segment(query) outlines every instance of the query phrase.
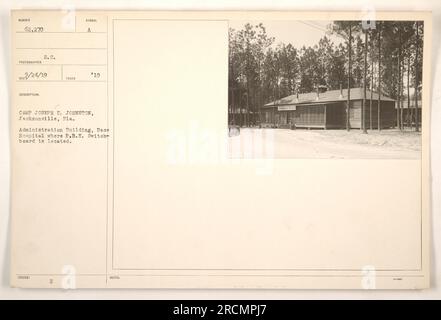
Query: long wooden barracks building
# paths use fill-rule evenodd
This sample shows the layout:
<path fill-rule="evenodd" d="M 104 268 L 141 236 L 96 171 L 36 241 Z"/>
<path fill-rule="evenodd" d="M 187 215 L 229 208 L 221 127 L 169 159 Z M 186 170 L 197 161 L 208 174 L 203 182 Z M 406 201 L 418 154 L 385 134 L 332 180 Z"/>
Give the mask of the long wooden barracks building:
<path fill-rule="evenodd" d="M 346 128 L 346 111 L 348 90 L 344 89 L 327 91 L 319 88 L 316 92 L 305 93 L 292 95 L 270 103 L 266 104 L 260 108 L 260 122 L 262 127 L 287 128 L 318 128 L 329 129 Z M 351 88 L 350 93 L 349 124 L 351 128 L 361 128 L 361 115 L 363 95 L 363 88 Z M 380 98 L 380 128 L 391 128 L 396 126 L 396 117 L 395 100 L 382 95 Z M 366 95 L 365 122 L 366 128 L 370 128 L 372 123 L 372 128 L 378 129 L 378 94 L 367 90 Z"/>

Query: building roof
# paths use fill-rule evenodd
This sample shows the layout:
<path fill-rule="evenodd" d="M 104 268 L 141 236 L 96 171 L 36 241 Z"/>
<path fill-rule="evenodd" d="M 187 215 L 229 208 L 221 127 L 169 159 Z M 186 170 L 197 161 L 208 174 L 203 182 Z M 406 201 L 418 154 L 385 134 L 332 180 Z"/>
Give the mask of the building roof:
<path fill-rule="evenodd" d="M 288 96 L 278 100 L 265 104 L 264 107 L 269 107 L 281 105 L 295 105 L 312 104 L 332 102 L 346 101 L 347 97 L 348 89 L 342 89 L 342 91 L 338 90 L 331 90 L 324 92 L 320 92 L 317 99 L 317 92 L 304 93 L 298 94 L 298 100 L 296 94 Z M 363 99 L 363 88 L 350 88 L 350 100 L 359 100 Z M 392 99 L 381 94 L 381 101 L 396 101 Z M 378 100 L 378 93 L 372 91 L 372 96 L 373 100 Z M 371 95 L 371 91 L 367 89 L 366 92 L 366 98 L 370 99 Z"/>

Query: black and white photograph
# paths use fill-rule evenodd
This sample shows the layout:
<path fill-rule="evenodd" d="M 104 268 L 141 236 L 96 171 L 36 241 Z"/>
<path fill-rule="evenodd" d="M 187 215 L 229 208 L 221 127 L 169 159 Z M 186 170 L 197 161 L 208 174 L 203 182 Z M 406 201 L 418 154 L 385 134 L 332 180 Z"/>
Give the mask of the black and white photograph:
<path fill-rule="evenodd" d="M 326 21 L 229 21 L 229 83 L 228 116 L 230 156 L 240 158 L 272 157 L 277 158 L 320 158 L 417 159 L 421 158 L 422 88 L 424 21 Z"/>
<path fill-rule="evenodd" d="M 153 8 L 144 5 L 94 6 L 81 0 L 72 7 L 62 7 L 28 6 L 12 6 L 13 0 L 0 0 L 0 15 L 5 16 L 0 42 L 4 43 L 0 93 L 0 143 L 3 157 L 0 216 L 0 299 L 170 299 L 175 301 L 159 307 L 166 318 L 264 318 L 297 312 L 296 308 L 273 306 L 261 299 L 420 299 L 441 297 L 441 226 L 441 169 L 441 71 L 440 56 L 441 5 L 421 5 L 383 3 L 373 0 L 360 4 L 305 1 L 305 6 L 290 3 L 240 7 L 240 1 L 230 6 Z M 225 302 L 205 303 L 214 297 Z"/>

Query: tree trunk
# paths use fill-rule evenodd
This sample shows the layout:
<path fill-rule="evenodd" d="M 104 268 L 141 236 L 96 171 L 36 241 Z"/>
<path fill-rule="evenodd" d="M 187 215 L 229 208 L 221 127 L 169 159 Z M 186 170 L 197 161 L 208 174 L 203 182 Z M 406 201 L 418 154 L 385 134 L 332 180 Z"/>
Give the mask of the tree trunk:
<path fill-rule="evenodd" d="M 348 91 L 347 96 L 346 117 L 346 128 L 348 132 L 350 129 L 350 124 L 349 120 L 350 114 L 350 99 L 351 79 L 351 52 L 352 44 L 351 46 L 352 36 L 352 26 L 350 23 L 349 28 L 348 51 L 348 70 L 347 89 Z"/>
<path fill-rule="evenodd" d="M 230 87 L 230 104 L 231 116 L 232 124 L 235 125 L 235 118 L 234 99 L 234 92 L 235 88 L 234 86 L 235 84 L 233 79 L 234 74 L 233 70 L 234 72 L 233 66 L 231 53 L 229 56 L 229 67 L 230 65 L 229 71 L 230 83 L 229 81 Z"/>
<path fill-rule="evenodd" d="M 404 84 L 403 83 L 404 65 L 404 61 L 403 57 L 401 57 L 400 66 L 400 81 L 399 85 L 400 91 L 399 90 L 400 98 L 400 122 L 402 126 L 402 130 L 406 129 L 405 128 L 404 114 L 403 105 L 403 96 L 402 91 L 403 93 L 403 88 Z"/>
<path fill-rule="evenodd" d="M 397 81 L 396 85 L 397 87 L 397 91 L 396 110 L 396 116 L 397 130 L 398 128 L 401 132 L 401 126 L 400 111 L 400 107 L 399 88 L 399 78 L 400 74 L 399 67 L 400 60 L 398 55 L 397 61 L 398 71 Z"/>
<path fill-rule="evenodd" d="M 399 44 L 397 60 L 397 74 L 398 72 L 397 81 L 397 102 L 396 109 L 397 115 L 397 127 L 401 132 L 402 128 L 401 118 L 400 101 L 400 56 L 401 52 L 400 48 L 401 44 L 401 40 L 399 43 Z"/>
<path fill-rule="evenodd" d="M 244 119 L 243 113 L 242 102 L 243 104 L 242 93 L 240 87 L 238 88 L 239 90 L 239 126 L 242 127 L 243 127 L 243 117 Z"/>
<path fill-rule="evenodd" d="M 371 68 L 372 68 L 371 72 L 371 76 L 370 95 L 370 101 L 369 106 L 370 110 L 369 111 L 370 117 L 369 122 L 370 126 L 370 130 L 374 129 L 373 128 L 372 121 L 373 113 L 372 115 L 373 91 L 373 83 L 374 67 L 374 63 L 373 56 L 374 58 L 373 41 L 373 36 L 371 33 L 371 43 L 372 47 L 371 54 Z"/>
<path fill-rule="evenodd" d="M 259 115 L 260 115 L 261 114 L 260 109 L 263 105 L 263 90 L 264 92 L 262 77 L 262 67 L 260 61 L 259 63 L 259 88 L 260 86 L 259 93 Z M 262 119 L 260 116 L 259 117 L 259 127 L 261 127 Z"/>
<path fill-rule="evenodd" d="M 378 94 L 377 115 L 377 126 L 379 132 L 381 129 L 381 24 L 379 21 L 378 26 L 378 76 Z"/>
<path fill-rule="evenodd" d="M 234 89 L 235 91 L 234 85 L 232 85 L 231 96 L 232 115 L 232 121 L 233 125 L 236 125 L 236 116 L 235 112 L 236 114 L 234 99 Z"/>
<path fill-rule="evenodd" d="M 361 126 L 362 126 L 363 133 L 367 133 L 366 125 L 365 121 L 366 113 L 366 96 L 367 76 L 367 60 L 368 40 L 368 32 L 369 31 L 365 30 L 365 36 L 364 57 L 364 70 L 363 91 L 363 97 L 362 110 L 362 114 L 361 118 L 362 122 Z"/>
<path fill-rule="evenodd" d="M 276 108 L 273 108 L 273 113 L 272 111 L 273 119 L 273 126 L 275 129 L 276 125 Z M 274 105 L 276 105 L 276 86 L 274 85 L 273 89 Z"/>
<path fill-rule="evenodd" d="M 414 109 L 415 113 L 415 131 L 419 133 L 419 125 L 418 120 L 419 122 L 418 107 L 418 85 L 419 81 L 418 76 L 418 57 L 419 45 L 418 41 L 419 33 L 419 25 L 417 21 L 416 24 L 416 43 L 415 50 L 416 48 L 415 57 L 415 91 L 414 95 L 415 103 Z"/>
<path fill-rule="evenodd" d="M 411 73 L 410 66 L 410 55 L 408 52 L 407 67 L 407 103 L 408 121 L 410 129 L 412 129 L 413 125 L 413 110 L 411 110 L 410 105 L 410 71 Z"/>
<path fill-rule="evenodd" d="M 399 23 L 399 38 L 398 59 L 398 101 L 399 116 L 400 126 L 400 130 L 403 130 L 404 128 L 403 118 L 402 103 L 401 99 L 402 95 L 402 71 L 401 66 L 402 62 L 401 55 L 402 54 L 401 50 L 402 44 L 402 39 L 401 26 Z"/>
<path fill-rule="evenodd" d="M 248 127 L 249 125 L 249 116 L 250 112 L 249 107 L 249 83 L 247 78 L 246 93 L 246 114 L 245 127 Z"/>

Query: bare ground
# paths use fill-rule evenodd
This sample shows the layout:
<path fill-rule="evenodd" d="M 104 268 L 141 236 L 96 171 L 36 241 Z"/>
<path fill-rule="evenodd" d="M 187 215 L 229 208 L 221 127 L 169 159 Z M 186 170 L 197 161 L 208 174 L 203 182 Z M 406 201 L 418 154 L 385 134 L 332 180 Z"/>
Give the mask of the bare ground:
<path fill-rule="evenodd" d="M 240 134 L 229 138 L 229 148 L 230 156 L 234 158 L 333 158 L 364 159 L 419 159 L 421 155 L 421 134 L 413 131 L 400 131 L 393 129 L 379 131 L 375 130 L 370 131 L 364 135 L 360 130 L 354 129 L 348 132 L 344 130 L 304 130 L 241 128 Z"/>

